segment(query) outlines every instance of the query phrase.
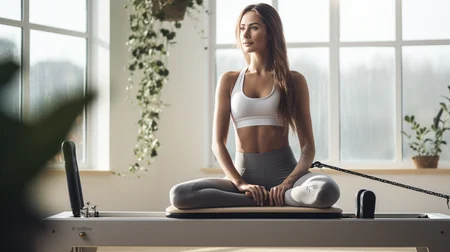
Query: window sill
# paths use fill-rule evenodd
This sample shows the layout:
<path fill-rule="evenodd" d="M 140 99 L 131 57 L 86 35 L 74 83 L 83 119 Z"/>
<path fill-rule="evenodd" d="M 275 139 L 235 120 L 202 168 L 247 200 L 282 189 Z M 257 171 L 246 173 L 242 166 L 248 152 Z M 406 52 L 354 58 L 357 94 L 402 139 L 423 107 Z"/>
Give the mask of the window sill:
<path fill-rule="evenodd" d="M 114 175 L 111 171 L 107 170 L 84 170 L 80 169 L 79 172 L 80 176 L 90 175 L 99 176 Z M 43 174 L 48 175 L 65 175 L 66 173 L 64 169 L 47 169 L 43 171 Z"/>
<path fill-rule="evenodd" d="M 446 174 L 450 175 L 450 168 L 425 169 L 409 168 L 400 168 L 396 169 L 390 168 L 382 168 L 378 169 L 346 169 L 349 170 L 365 174 L 418 174 L 437 175 Z M 224 174 L 221 168 L 210 167 L 208 168 L 201 168 L 202 173 L 215 174 Z M 323 173 L 330 174 L 347 174 L 340 171 L 334 170 L 327 168 L 323 168 Z M 316 172 L 322 172 L 320 168 L 313 168 L 309 171 Z"/>

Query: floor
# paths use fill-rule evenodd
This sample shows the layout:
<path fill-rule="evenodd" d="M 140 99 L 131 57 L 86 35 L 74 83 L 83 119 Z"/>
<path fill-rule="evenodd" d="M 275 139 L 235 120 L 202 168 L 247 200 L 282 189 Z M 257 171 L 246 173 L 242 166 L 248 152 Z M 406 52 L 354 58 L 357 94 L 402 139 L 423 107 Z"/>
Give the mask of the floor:
<path fill-rule="evenodd" d="M 97 252 L 295 252 L 361 252 L 413 252 L 417 251 L 413 248 L 382 248 L 378 249 L 372 248 L 343 248 L 339 249 L 317 248 L 246 248 L 224 247 L 218 247 L 220 248 L 212 247 L 208 248 L 186 247 L 150 247 L 146 248 L 134 247 L 100 247 Z"/>

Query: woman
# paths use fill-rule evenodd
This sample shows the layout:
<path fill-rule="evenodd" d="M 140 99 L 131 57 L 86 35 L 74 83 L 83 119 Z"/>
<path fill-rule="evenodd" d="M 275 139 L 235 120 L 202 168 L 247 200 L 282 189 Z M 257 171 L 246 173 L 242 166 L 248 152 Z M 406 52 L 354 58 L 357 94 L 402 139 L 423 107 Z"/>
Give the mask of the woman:
<path fill-rule="evenodd" d="M 204 178 L 181 183 L 173 187 L 170 192 L 170 200 L 172 205 L 180 209 L 215 207 L 260 206 L 280 206 L 284 205 L 306 207 L 327 208 L 336 203 L 340 195 L 339 187 L 329 176 L 322 174 L 315 174 L 308 171 L 315 155 L 315 147 L 311 122 L 308 87 L 305 78 L 300 73 L 289 70 L 286 45 L 281 20 L 277 12 L 272 6 L 266 4 L 248 5 L 240 14 L 236 28 L 236 38 L 247 62 L 247 67 L 240 71 L 233 71 L 225 73 L 220 76 L 216 91 L 213 128 L 213 139 L 212 150 L 225 174 L 226 178 Z M 226 148 L 227 134 L 231 114 L 236 132 L 236 152 L 234 165 Z M 297 162 L 289 145 L 288 136 L 290 127 L 297 133 L 301 148 L 301 159 Z"/>

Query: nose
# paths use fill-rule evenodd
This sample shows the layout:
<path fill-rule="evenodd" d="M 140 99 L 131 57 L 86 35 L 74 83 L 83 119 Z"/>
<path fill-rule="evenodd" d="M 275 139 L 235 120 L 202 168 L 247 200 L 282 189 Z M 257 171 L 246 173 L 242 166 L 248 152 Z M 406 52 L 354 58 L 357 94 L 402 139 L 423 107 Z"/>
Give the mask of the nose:
<path fill-rule="evenodd" d="M 247 30 L 244 30 L 243 35 L 244 38 L 249 38 L 250 37 L 249 34 L 249 29 L 245 29 Z"/>

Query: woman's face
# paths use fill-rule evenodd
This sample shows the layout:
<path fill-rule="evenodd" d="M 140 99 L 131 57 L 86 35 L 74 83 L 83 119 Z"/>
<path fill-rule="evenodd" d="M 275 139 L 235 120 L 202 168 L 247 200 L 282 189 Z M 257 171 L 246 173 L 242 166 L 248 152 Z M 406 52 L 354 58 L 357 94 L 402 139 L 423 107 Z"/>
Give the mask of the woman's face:
<path fill-rule="evenodd" d="M 240 25 L 240 38 L 241 46 L 246 54 L 247 53 L 257 52 L 265 50 L 267 46 L 267 32 L 266 28 L 259 15 L 254 11 L 249 11 L 243 15 Z"/>

